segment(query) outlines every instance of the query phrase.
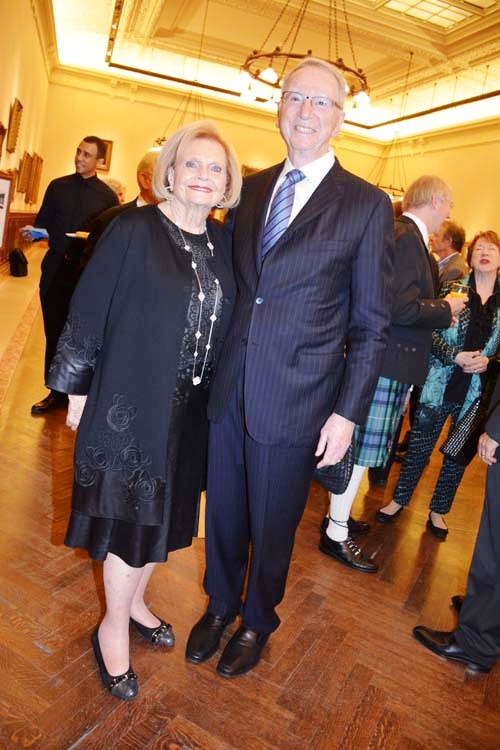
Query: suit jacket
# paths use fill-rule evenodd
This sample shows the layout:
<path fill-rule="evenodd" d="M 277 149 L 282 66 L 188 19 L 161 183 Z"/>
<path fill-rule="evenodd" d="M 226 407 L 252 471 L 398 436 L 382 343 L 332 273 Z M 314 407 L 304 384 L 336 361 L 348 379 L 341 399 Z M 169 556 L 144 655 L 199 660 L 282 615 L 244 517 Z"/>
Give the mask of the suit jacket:
<path fill-rule="evenodd" d="M 490 403 L 490 411 L 488 419 L 485 426 L 485 430 L 491 438 L 500 444 L 500 376 L 497 380 Z M 499 450 L 497 448 L 497 460 L 500 460 Z"/>
<path fill-rule="evenodd" d="M 450 260 L 441 267 L 439 271 L 439 280 L 441 284 L 448 281 L 454 281 L 462 278 L 470 271 L 467 264 L 460 254 L 457 253 L 456 255 L 452 256 Z"/>
<path fill-rule="evenodd" d="M 409 384 L 422 385 L 427 377 L 432 341 L 432 329 L 450 326 L 451 320 L 451 309 L 447 302 L 435 298 L 438 288 L 438 274 L 436 262 L 429 253 L 418 227 L 410 217 L 402 216 L 396 220 L 395 227 L 396 248 L 394 262 L 394 293 L 392 314 L 387 346 L 380 374 L 385 377 Z"/>
<path fill-rule="evenodd" d="M 292 445 L 315 440 L 328 416 L 334 411 L 355 422 L 362 423 L 366 416 L 379 371 L 386 338 L 392 292 L 393 221 L 390 202 L 383 192 L 346 171 L 336 162 L 314 193 L 265 258 L 261 260 L 261 242 L 267 208 L 274 185 L 284 165 L 280 164 L 246 178 L 235 220 L 233 238 L 233 259 L 238 292 L 232 321 L 212 386 L 208 417 L 216 421 L 221 418 L 243 366 L 246 427 L 251 436 L 260 443 Z M 343 353 L 348 340 L 347 357 Z"/>

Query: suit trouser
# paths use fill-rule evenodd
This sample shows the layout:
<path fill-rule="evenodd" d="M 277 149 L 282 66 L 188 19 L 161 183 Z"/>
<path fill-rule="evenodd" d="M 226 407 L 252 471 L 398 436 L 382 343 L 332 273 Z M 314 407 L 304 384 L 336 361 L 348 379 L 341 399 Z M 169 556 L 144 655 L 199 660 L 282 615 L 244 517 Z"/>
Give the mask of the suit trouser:
<path fill-rule="evenodd" d="M 250 629 L 263 633 L 275 631 L 280 621 L 274 609 L 283 598 L 296 531 L 306 504 L 312 473 L 316 443 L 287 447 L 261 444 L 252 439 L 245 428 L 240 384 L 234 391 L 221 422 L 210 424 L 209 443 L 206 530 L 206 569 L 204 587 L 210 599 L 208 610 L 217 615 L 232 615 L 241 612 L 243 624 Z M 247 569 L 248 579 L 245 602 L 241 603 Z"/>
<path fill-rule="evenodd" d="M 488 468 L 486 496 L 468 578 L 466 595 L 460 613 L 458 625 L 455 636 L 458 643 L 475 662 L 490 668 L 500 658 L 500 462 Z"/>

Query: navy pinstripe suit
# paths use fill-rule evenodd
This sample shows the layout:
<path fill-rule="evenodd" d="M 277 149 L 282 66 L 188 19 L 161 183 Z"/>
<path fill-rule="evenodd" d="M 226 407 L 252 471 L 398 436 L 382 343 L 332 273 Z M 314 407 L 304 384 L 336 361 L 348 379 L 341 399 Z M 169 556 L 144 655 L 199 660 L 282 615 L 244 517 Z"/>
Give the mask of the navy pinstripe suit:
<path fill-rule="evenodd" d="M 239 610 L 250 541 L 252 549 L 246 600 L 242 613 L 244 626 L 260 632 L 271 632 L 280 624 L 274 609 L 283 596 L 295 532 L 306 502 L 319 432 L 332 411 L 361 424 L 366 415 L 380 368 L 390 314 L 393 240 L 393 218 L 389 200 L 380 190 L 344 170 L 337 161 L 280 239 L 262 261 L 260 247 L 268 203 L 283 164 L 278 165 L 246 178 L 234 226 L 234 263 L 238 292 L 234 314 L 212 385 L 209 415 L 211 422 L 208 491 L 205 589 L 210 597 L 209 609 L 215 614 L 234 613 Z M 343 353 L 347 339 L 347 358 Z"/>

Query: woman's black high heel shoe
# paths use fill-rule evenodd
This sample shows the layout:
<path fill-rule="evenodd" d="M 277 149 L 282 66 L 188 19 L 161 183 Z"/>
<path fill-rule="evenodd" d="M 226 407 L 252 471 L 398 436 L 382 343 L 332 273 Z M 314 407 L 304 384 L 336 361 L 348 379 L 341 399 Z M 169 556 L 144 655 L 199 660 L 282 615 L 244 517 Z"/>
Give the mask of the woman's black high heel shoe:
<path fill-rule="evenodd" d="M 139 634 L 145 639 L 153 644 L 167 648 L 172 648 L 175 643 L 175 636 L 171 625 L 160 618 L 160 625 L 154 628 L 149 628 L 131 618 L 130 621 Z"/>
<path fill-rule="evenodd" d="M 104 685 L 113 696 L 123 700 L 132 700 L 137 696 L 139 688 L 137 680 L 137 676 L 130 667 L 124 674 L 116 676 L 109 675 L 105 665 L 100 647 L 98 636 L 98 628 L 92 633 L 91 640 L 95 656 L 99 669 L 101 678 Z"/>

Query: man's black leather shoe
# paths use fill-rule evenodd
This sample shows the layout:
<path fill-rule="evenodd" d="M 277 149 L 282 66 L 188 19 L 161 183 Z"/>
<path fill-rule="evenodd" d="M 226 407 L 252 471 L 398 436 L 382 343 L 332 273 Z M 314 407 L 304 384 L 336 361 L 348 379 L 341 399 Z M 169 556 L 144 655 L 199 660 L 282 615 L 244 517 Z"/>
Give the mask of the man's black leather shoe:
<path fill-rule="evenodd" d="M 423 626 L 418 626 L 413 629 L 413 636 L 428 649 L 434 653 L 442 657 L 462 664 L 468 669 L 475 672 L 488 673 L 491 668 L 478 664 L 471 659 L 455 641 L 455 632 L 436 631 Z"/>
<path fill-rule="evenodd" d="M 236 632 L 228 642 L 223 652 L 216 669 L 217 673 L 222 676 L 229 678 L 238 676 L 246 673 L 255 667 L 258 663 L 260 659 L 262 651 L 268 640 L 270 635 L 269 633 L 258 633 L 241 625 Z"/>
<path fill-rule="evenodd" d="M 44 414 L 59 409 L 66 408 L 68 403 L 67 397 L 62 397 L 54 396 L 51 392 L 50 394 L 40 401 L 32 405 L 31 410 L 31 414 L 34 415 Z"/>
<path fill-rule="evenodd" d="M 347 523 L 348 533 L 350 537 L 355 537 L 364 535 L 368 533 L 371 525 L 363 521 L 358 521 L 353 518 L 350 515 Z M 320 531 L 326 531 L 329 521 L 329 517 L 325 516 L 322 521 L 320 527 Z"/>
<path fill-rule="evenodd" d="M 209 659 L 216 651 L 218 647 L 223 633 L 226 627 L 236 619 L 234 615 L 225 617 L 206 612 L 198 622 L 193 626 L 187 643 L 185 656 L 188 661 L 197 664 L 201 663 Z"/>
<path fill-rule="evenodd" d="M 332 540 L 327 536 L 326 532 L 322 532 L 320 538 L 319 547 L 320 551 L 332 557 L 347 566 L 359 571 L 369 573 L 375 573 L 378 569 L 378 565 L 374 563 L 363 555 L 359 547 L 349 538 L 346 541 L 338 542 Z"/>

